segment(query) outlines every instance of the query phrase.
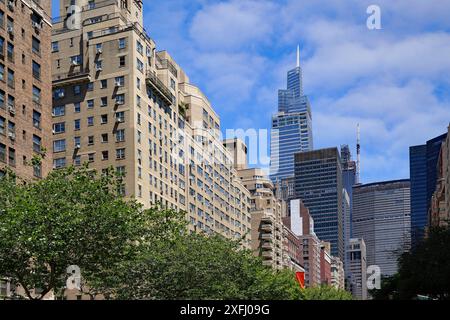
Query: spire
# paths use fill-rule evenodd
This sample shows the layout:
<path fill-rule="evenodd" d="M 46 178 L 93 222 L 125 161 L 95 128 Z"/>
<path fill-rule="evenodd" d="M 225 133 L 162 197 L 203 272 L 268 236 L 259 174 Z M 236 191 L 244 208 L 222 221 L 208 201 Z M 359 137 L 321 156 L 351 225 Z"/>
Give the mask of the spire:
<path fill-rule="evenodd" d="M 297 49 L 297 68 L 300 67 L 300 47 L 298 44 Z"/>

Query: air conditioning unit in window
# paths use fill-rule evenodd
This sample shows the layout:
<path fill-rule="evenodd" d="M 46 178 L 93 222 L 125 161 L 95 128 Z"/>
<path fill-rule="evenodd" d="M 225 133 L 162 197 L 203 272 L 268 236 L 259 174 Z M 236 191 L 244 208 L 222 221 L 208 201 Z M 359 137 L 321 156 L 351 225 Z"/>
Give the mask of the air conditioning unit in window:
<path fill-rule="evenodd" d="M 14 34 L 14 28 L 12 26 L 8 26 L 7 28 L 7 32 L 12 35 Z"/>
<path fill-rule="evenodd" d="M 9 104 L 8 109 L 9 113 L 13 115 L 15 115 L 15 107 L 10 105 Z"/>
<path fill-rule="evenodd" d="M 8 1 L 8 8 L 12 11 L 14 11 L 14 1 L 10 1 L 12 0 Z"/>
<path fill-rule="evenodd" d="M 103 70 L 102 66 L 96 66 L 96 71 L 102 71 Z"/>
<path fill-rule="evenodd" d="M 122 83 L 120 81 L 116 81 L 115 86 L 118 87 L 122 87 Z"/>
<path fill-rule="evenodd" d="M 59 92 L 57 96 L 59 97 L 57 98 L 64 98 L 65 95 L 64 92 Z"/>
<path fill-rule="evenodd" d="M 80 149 L 81 147 L 81 145 L 80 144 L 76 144 L 75 147 L 75 149 Z"/>
<path fill-rule="evenodd" d="M 116 99 L 116 105 L 124 105 L 124 101 L 123 100 L 119 100 L 117 101 Z"/>
<path fill-rule="evenodd" d="M 96 51 L 97 54 L 102 54 L 103 51 L 102 48 L 97 48 Z"/>
<path fill-rule="evenodd" d="M 42 28 L 42 24 L 38 23 L 39 22 L 32 21 L 32 27 L 36 29 L 40 29 Z"/>
<path fill-rule="evenodd" d="M 72 65 L 74 66 L 78 66 L 81 64 L 76 60 L 72 60 Z"/>
<path fill-rule="evenodd" d="M 11 140 L 15 140 L 16 136 L 14 132 L 9 132 L 8 135 Z"/>

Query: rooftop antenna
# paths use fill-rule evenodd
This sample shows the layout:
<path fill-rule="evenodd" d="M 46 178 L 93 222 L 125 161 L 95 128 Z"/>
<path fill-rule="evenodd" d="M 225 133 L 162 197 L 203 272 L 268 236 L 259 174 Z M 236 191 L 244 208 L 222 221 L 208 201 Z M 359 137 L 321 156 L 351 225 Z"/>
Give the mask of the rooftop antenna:
<path fill-rule="evenodd" d="M 297 49 L 297 68 L 300 67 L 300 47 L 298 44 Z"/>
<path fill-rule="evenodd" d="M 360 125 L 358 122 L 357 127 L 357 165 L 356 180 L 356 184 L 360 184 L 361 172 L 361 157 L 360 159 L 361 153 L 360 134 Z"/>

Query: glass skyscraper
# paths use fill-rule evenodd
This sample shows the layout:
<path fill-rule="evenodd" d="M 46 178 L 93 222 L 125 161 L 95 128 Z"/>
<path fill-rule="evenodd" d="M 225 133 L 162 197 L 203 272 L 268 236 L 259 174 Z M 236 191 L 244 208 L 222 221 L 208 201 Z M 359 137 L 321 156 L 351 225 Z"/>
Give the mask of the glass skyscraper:
<path fill-rule="evenodd" d="M 424 230 L 427 225 L 428 219 L 428 214 L 430 207 L 432 195 L 436 188 L 437 180 L 437 166 L 440 149 L 448 134 L 444 134 L 433 139 L 429 140 L 426 144 L 410 147 L 410 168 L 411 190 L 411 238 L 413 247 L 420 242 L 424 235 Z"/>
<path fill-rule="evenodd" d="M 297 153 L 295 155 L 295 196 L 301 199 L 309 210 L 314 220 L 314 228 L 317 235 L 320 239 L 331 243 L 331 254 L 340 258 L 344 262 L 344 237 L 343 194 L 344 188 L 342 182 L 342 166 L 339 152 L 337 148 L 324 149 Z"/>
<path fill-rule="evenodd" d="M 278 90 L 278 113 L 272 117 L 271 136 L 271 155 L 270 176 L 273 181 L 280 181 L 294 176 L 294 153 L 313 150 L 312 123 L 311 107 L 307 96 L 304 95 L 303 88 L 302 69 L 299 62 L 299 49 L 297 52 L 297 66 L 288 72 L 287 77 L 287 89 Z"/>

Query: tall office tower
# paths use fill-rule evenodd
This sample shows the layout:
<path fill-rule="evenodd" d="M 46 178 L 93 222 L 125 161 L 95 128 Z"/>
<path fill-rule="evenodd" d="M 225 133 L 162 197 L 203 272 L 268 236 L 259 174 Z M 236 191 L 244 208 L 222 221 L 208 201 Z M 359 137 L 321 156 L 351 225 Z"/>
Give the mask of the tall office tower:
<path fill-rule="evenodd" d="M 278 269 L 286 267 L 288 257 L 284 241 L 282 215 L 282 202 L 275 197 L 273 184 L 262 169 L 253 168 L 238 170 L 238 176 L 245 187 L 250 191 L 251 207 L 251 248 L 255 255 L 262 257 L 264 264 L 272 267 Z"/>
<path fill-rule="evenodd" d="M 24 0 L 10 1 L 0 1 L 0 79 L 3 83 L 0 87 L 0 177 L 4 172 L 5 167 L 12 169 L 20 178 L 31 179 L 44 177 L 51 169 L 51 155 L 50 151 L 51 139 L 51 113 L 49 107 L 51 103 L 51 65 L 49 60 L 51 39 L 51 1 Z M 48 150 L 46 156 L 42 163 L 31 167 L 30 163 L 33 157 L 42 155 L 44 150 Z"/>
<path fill-rule="evenodd" d="M 430 210 L 432 195 L 436 189 L 438 173 L 437 171 L 439 155 L 441 146 L 447 137 L 446 133 L 428 141 L 423 145 L 414 146 L 410 147 L 410 168 L 411 190 L 411 234 L 412 246 L 415 247 L 423 238 L 425 229 L 428 223 L 428 214 Z"/>
<path fill-rule="evenodd" d="M 270 176 L 273 181 L 282 180 L 294 176 L 294 153 L 313 150 L 312 121 L 311 107 L 307 96 L 303 95 L 303 90 L 302 69 L 300 65 L 299 50 L 297 52 L 297 66 L 288 72 L 287 79 L 287 89 L 279 90 L 278 97 L 278 113 L 272 117 L 271 138 L 271 155 Z"/>
<path fill-rule="evenodd" d="M 348 285 L 347 288 L 352 294 L 355 299 L 362 300 L 367 300 L 367 269 L 366 246 L 364 240 L 360 239 L 352 238 L 349 242 L 346 252 L 350 264 L 349 268 L 349 272 L 346 276 Z"/>
<path fill-rule="evenodd" d="M 411 242 L 410 235 L 411 222 L 410 211 L 410 184 L 409 180 L 396 180 L 355 186 L 353 192 L 353 237 L 364 239 L 367 251 L 367 264 L 380 266 L 382 275 L 390 276 L 396 273 L 397 269 L 397 257 L 404 252 L 409 250 Z"/>
<path fill-rule="evenodd" d="M 320 240 L 331 242 L 331 255 L 340 257 L 342 261 L 344 257 L 343 220 L 343 195 L 341 159 L 337 148 L 330 148 L 300 153 L 295 154 L 295 195 L 303 201 L 310 211 L 315 223 L 315 230 Z"/>
<path fill-rule="evenodd" d="M 282 218 L 285 224 L 300 240 L 302 244 L 301 257 L 300 263 L 303 267 L 305 271 L 305 285 L 308 287 L 321 286 L 321 242 L 314 230 L 314 220 L 311 216 L 308 209 L 300 199 L 290 200 L 290 213 L 289 217 Z"/>
<path fill-rule="evenodd" d="M 120 192 L 129 197 L 134 197 L 146 207 L 158 203 L 166 207 L 187 212 L 190 229 L 210 233 L 219 233 L 230 238 L 243 238 L 244 246 L 250 248 L 250 220 L 249 193 L 238 179 L 236 171 L 233 167 L 233 156 L 225 148 L 219 139 L 220 121 L 208 100 L 199 88 L 189 83 L 189 78 L 166 51 L 156 51 L 156 45 L 143 28 L 143 2 L 139 0 L 70 1 L 61 0 L 61 17 L 55 20 L 52 39 L 53 87 L 53 147 L 54 169 L 61 168 L 72 164 L 78 166 L 85 162 L 99 171 L 112 166 L 126 175 Z M 74 2 L 78 7 L 71 7 Z"/>
<path fill-rule="evenodd" d="M 442 145 L 438 160 L 437 171 L 437 182 L 436 189 L 432 196 L 429 214 L 429 225 L 432 227 L 448 227 L 450 220 L 450 125 L 448 128 L 448 135 Z"/>

